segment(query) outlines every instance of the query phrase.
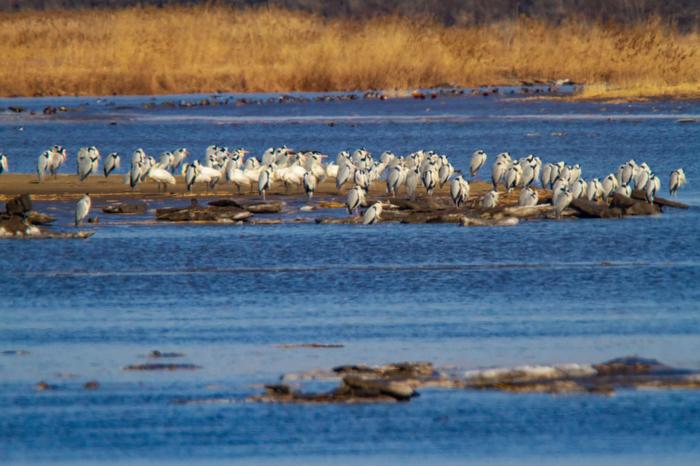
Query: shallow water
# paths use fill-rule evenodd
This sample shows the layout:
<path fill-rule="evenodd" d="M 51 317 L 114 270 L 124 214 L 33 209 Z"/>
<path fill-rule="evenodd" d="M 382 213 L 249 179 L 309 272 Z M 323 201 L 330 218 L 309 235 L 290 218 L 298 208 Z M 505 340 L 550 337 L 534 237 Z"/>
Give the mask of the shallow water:
<path fill-rule="evenodd" d="M 0 151 L 8 152 L 12 171 L 31 172 L 40 150 L 57 143 L 69 147 L 69 172 L 79 145 L 95 144 L 103 151 L 129 153 L 140 145 L 150 153 L 185 145 L 199 157 L 209 143 L 243 146 L 257 153 L 275 144 L 333 152 L 359 146 L 402 153 L 426 147 L 446 153 L 463 168 L 474 148 L 483 148 L 492 156 L 505 149 L 518 156 L 533 152 L 548 161 L 580 162 L 585 177 L 602 177 L 630 158 L 650 163 L 667 190 L 669 171 L 683 165 L 690 182 L 678 197 L 692 206 L 688 211 L 668 210 L 659 217 L 524 223 L 514 228 L 457 228 L 452 225 L 151 225 L 138 223 L 153 216 L 104 218 L 89 241 L 11 241 L 0 259 L 0 350 L 26 350 L 28 355 L 0 355 L 0 462 L 203 462 L 298 463 L 396 462 L 607 463 L 696 463 L 700 458 L 700 394 L 692 392 L 621 392 L 612 397 L 523 395 L 427 390 L 409 404 L 366 406 L 272 406 L 241 403 L 282 373 L 346 363 L 427 360 L 464 369 L 529 363 L 594 362 L 630 353 L 655 358 L 671 364 L 700 370 L 700 256 L 698 252 L 700 144 L 699 125 L 677 123 L 680 118 L 700 118 L 700 102 L 619 105 L 516 100 L 507 98 L 457 97 L 431 101 L 401 100 L 229 106 L 182 109 L 141 109 L 148 98 L 115 99 L 54 116 L 0 113 Z M 152 349 L 185 352 L 181 361 L 203 366 L 193 372 L 131 373 L 121 367 L 145 360 Z M 70 228 L 72 203 L 37 203 L 39 209 L 59 216 L 57 228 Z M 343 343 L 341 349 L 281 349 L 280 344 L 312 342 Z M 174 400 L 213 396 L 231 399 L 229 404 L 179 405 Z M 74 105 L 76 99 L 22 100 L 22 106 Z M 58 390 L 38 393 L 31 386 L 41 379 L 58 386 Z M 82 390 L 87 380 L 99 380 L 99 391 Z M 0 108 L 17 101 L 4 99 Z"/>

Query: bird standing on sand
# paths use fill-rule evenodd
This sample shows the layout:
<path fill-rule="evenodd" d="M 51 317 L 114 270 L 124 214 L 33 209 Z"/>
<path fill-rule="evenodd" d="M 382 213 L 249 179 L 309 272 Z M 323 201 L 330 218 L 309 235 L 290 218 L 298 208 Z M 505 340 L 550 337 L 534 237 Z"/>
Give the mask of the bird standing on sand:
<path fill-rule="evenodd" d="M 382 205 L 379 201 L 369 207 L 365 212 L 363 216 L 363 224 L 367 225 L 376 223 L 381 220 L 380 216 L 382 212 Z"/>
<path fill-rule="evenodd" d="M 434 189 L 436 185 L 436 177 L 432 169 L 428 169 L 422 174 L 421 180 L 427 192 L 428 196 L 432 196 Z"/>
<path fill-rule="evenodd" d="M 100 155 L 99 151 L 96 147 L 92 146 L 90 147 L 84 147 L 79 150 L 76 160 L 77 168 L 77 173 L 81 182 L 83 182 L 89 175 L 98 171 Z"/>
<path fill-rule="evenodd" d="M 6 154 L 2 153 L 0 153 L 0 174 L 6 173 L 9 171 L 8 158 Z"/>
<path fill-rule="evenodd" d="M 671 173 L 669 187 L 669 191 L 671 195 L 675 196 L 679 188 L 686 184 L 686 179 L 685 174 L 683 168 L 678 168 L 680 169 L 675 170 Z"/>
<path fill-rule="evenodd" d="M 91 200 L 87 192 L 78 202 L 76 206 L 75 217 L 75 226 L 79 226 L 88 215 L 91 207 Z"/>
<path fill-rule="evenodd" d="M 148 172 L 148 177 L 157 183 L 158 192 L 160 192 L 162 187 L 164 192 L 167 188 L 167 185 L 175 185 L 176 181 L 172 174 L 165 169 L 158 166 L 151 166 Z"/>
<path fill-rule="evenodd" d="M 467 200 L 469 195 L 470 187 L 467 181 L 460 175 L 453 180 L 450 185 L 450 195 L 453 202 L 457 207 L 461 207 Z"/>
<path fill-rule="evenodd" d="M 475 177 L 478 172 L 485 163 L 487 159 L 487 154 L 482 150 L 478 150 L 473 153 L 470 163 L 470 176 Z"/>
<path fill-rule="evenodd" d="M 37 177 L 39 182 L 43 182 L 48 172 L 49 168 L 50 160 L 52 156 L 50 149 L 42 152 L 39 157 L 37 163 Z"/>
<path fill-rule="evenodd" d="M 120 157 L 118 153 L 114 152 L 106 156 L 103 166 L 103 172 L 105 177 L 109 177 L 109 176 L 114 170 L 118 170 L 120 167 Z"/>

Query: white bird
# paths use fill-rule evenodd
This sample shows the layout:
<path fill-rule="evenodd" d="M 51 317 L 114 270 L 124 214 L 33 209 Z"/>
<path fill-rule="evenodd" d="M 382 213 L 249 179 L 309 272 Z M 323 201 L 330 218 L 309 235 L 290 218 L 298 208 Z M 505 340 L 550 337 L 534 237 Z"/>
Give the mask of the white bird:
<path fill-rule="evenodd" d="M 168 170 L 174 168 L 175 160 L 175 156 L 171 151 L 166 151 L 161 153 L 158 166 L 163 169 Z"/>
<path fill-rule="evenodd" d="M 483 197 L 481 201 L 481 207 L 486 209 L 495 208 L 497 205 L 499 197 L 499 193 L 494 190 L 486 193 Z"/>
<path fill-rule="evenodd" d="M 522 178 L 522 168 L 518 161 L 514 161 L 511 166 L 507 171 L 505 177 L 505 182 L 508 192 L 512 191 L 512 189 L 519 185 Z"/>
<path fill-rule="evenodd" d="M 179 148 L 173 152 L 173 162 L 170 167 L 174 170 L 177 170 L 181 166 L 185 159 L 189 155 L 189 151 L 185 148 Z"/>
<path fill-rule="evenodd" d="M 176 181 L 172 174 L 165 169 L 158 166 L 154 166 L 149 168 L 148 177 L 157 183 L 157 188 L 160 193 L 162 187 L 164 192 L 168 185 L 175 185 Z"/>
<path fill-rule="evenodd" d="M 379 201 L 369 207 L 365 212 L 363 216 L 363 224 L 367 225 L 376 223 L 381 220 L 380 216 L 382 212 L 382 205 Z"/>
<path fill-rule="evenodd" d="M 2 153 L 0 153 L 0 174 L 6 173 L 9 171 L 8 158 L 6 154 Z"/>
<path fill-rule="evenodd" d="M 533 206 L 537 205 L 538 201 L 538 195 L 536 191 L 529 187 L 527 187 L 522 189 L 519 196 L 519 200 L 518 205 L 521 206 Z"/>
<path fill-rule="evenodd" d="M 228 183 L 232 183 L 236 185 L 239 195 L 241 191 L 241 188 L 245 186 L 246 188 L 250 189 L 251 185 L 251 181 L 244 171 L 237 167 L 233 161 L 229 160 L 227 163 L 225 173 L 225 178 Z"/>
<path fill-rule="evenodd" d="M 626 185 L 631 183 L 632 179 L 635 174 L 635 170 L 637 167 L 635 161 L 631 160 L 622 166 L 621 165 L 620 178 L 620 184 Z"/>
<path fill-rule="evenodd" d="M 422 174 L 421 180 L 425 188 L 428 195 L 431 196 L 436 185 L 436 178 L 433 170 L 429 169 Z"/>
<path fill-rule="evenodd" d="M 351 165 L 349 161 L 342 164 L 344 165 L 339 165 L 339 167 L 336 178 L 336 187 L 339 191 L 343 185 L 352 178 L 354 177 L 355 168 Z"/>
<path fill-rule="evenodd" d="M 649 178 L 649 179 L 644 187 L 644 192 L 647 202 L 653 203 L 657 192 L 660 190 L 661 186 L 660 180 L 653 172 Z"/>
<path fill-rule="evenodd" d="M 485 163 L 487 159 L 487 154 L 482 150 L 476 150 L 472 155 L 470 163 L 470 173 L 472 177 L 475 177 L 478 172 Z"/>
<path fill-rule="evenodd" d="M 411 169 L 406 176 L 405 187 L 406 185 L 406 194 L 412 201 L 415 197 L 418 185 L 420 178 L 419 167 L 414 167 L 416 168 Z"/>
<path fill-rule="evenodd" d="M 460 207 L 465 203 L 469 196 L 470 187 L 467 181 L 460 175 L 453 180 L 450 185 L 450 195 L 454 204 L 458 207 Z"/>
<path fill-rule="evenodd" d="M 543 188 L 552 187 L 551 184 L 554 180 L 552 178 L 553 170 L 555 166 L 550 163 L 546 163 L 543 168 L 541 174 L 541 183 Z"/>
<path fill-rule="evenodd" d="M 685 174 L 683 168 L 678 168 L 680 169 L 675 170 L 671 173 L 669 187 L 669 191 L 671 195 L 675 196 L 679 188 L 686 184 L 686 179 Z"/>
<path fill-rule="evenodd" d="M 42 182 L 47 174 L 51 156 L 51 152 L 52 151 L 48 150 L 41 153 L 38 159 L 37 164 L 37 175 L 39 182 Z"/>
<path fill-rule="evenodd" d="M 347 195 L 346 202 L 346 206 L 350 215 L 352 215 L 353 211 L 357 209 L 359 210 L 359 207 L 365 203 L 365 192 L 360 186 L 355 186 L 349 190 Z"/>
<path fill-rule="evenodd" d="M 569 188 L 572 193 L 573 198 L 576 199 L 586 196 L 587 184 L 583 179 L 579 178 L 574 182 L 569 182 Z"/>
<path fill-rule="evenodd" d="M 86 218 L 89 213 L 91 206 L 91 200 L 88 194 L 85 194 L 78 202 L 76 206 L 75 217 L 75 226 L 79 226 L 84 219 Z"/>
<path fill-rule="evenodd" d="M 566 186 L 562 186 L 555 193 L 553 197 L 553 204 L 555 209 L 556 217 L 560 218 L 563 211 L 569 206 L 573 199 L 573 195 Z"/>
<path fill-rule="evenodd" d="M 368 174 L 363 168 L 359 170 L 355 170 L 353 180 L 356 186 L 360 186 L 366 192 L 368 192 L 371 183 Z"/>
<path fill-rule="evenodd" d="M 98 171 L 100 155 L 96 147 L 93 146 L 89 147 L 84 147 L 79 150 L 76 160 L 77 166 L 77 173 L 81 182 L 85 180 L 89 175 Z"/>
<path fill-rule="evenodd" d="M 492 183 L 495 191 L 497 188 L 497 183 L 501 182 L 510 164 L 504 160 L 499 160 L 497 159 L 494 164 L 492 168 Z"/>
<path fill-rule="evenodd" d="M 118 170 L 120 167 L 120 157 L 118 153 L 114 152 L 106 156 L 104 161 L 103 168 L 104 176 L 107 177 L 115 170 Z"/>
<path fill-rule="evenodd" d="M 603 193 L 603 189 L 602 185 L 598 179 L 594 178 L 588 185 L 586 192 L 586 198 L 590 201 L 597 201 L 601 197 Z"/>
<path fill-rule="evenodd" d="M 603 199 L 607 200 L 615 191 L 618 187 L 618 181 L 614 174 L 610 173 L 603 181 L 602 184 L 602 193 Z"/>
<path fill-rule="evenodd" d="M 388 174 L 386 182 L 387 186 L 387 192 L 393 197 L 395 197 L 398 191 L 403 175 L 403 167 L 397 165 L 392 168 Z"/>
<path fill-rule="evenodd" d="M 272 165 L 268 165 L 266 169 L 260 172 L 258 180 L 258 191 L 264 201 L 266 198 L 266 191 L 270 190 L 272 177 L 273 169 Z"/>
<path fill-rule="evenodd" d="M 317 183 L 317 179 L 315 175 L 310 171 L 304 172 L 303 181 L 304 189 L 307 195 L 309 200 L 312 199 Z"/>
<path fill-rule="evenodd" d="M 631 197 L 632 189 L 630 185 L 622 184 L 615 191 L 616 194 L 621 194 L 627 197 Z"/>
<path fill-rule="evenodd" d="M 57 173 L 60 168 L 67 160 L 67 154 L 66 149 L 61 146 L 55 145 L 49 150 L 50 154 L 48 162 L 48 169 L 49 173 L 55 177 L 57 176 Z"/>

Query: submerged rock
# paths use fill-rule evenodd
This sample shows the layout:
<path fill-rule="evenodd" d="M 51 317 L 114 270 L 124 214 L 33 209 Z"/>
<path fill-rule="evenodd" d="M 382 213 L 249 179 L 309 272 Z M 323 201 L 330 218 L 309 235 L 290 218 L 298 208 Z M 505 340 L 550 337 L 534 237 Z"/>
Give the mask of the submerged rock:
<path fill-rule="evenodd" d="M 133 371 L 161 371 L 165 370 L 169 371 L 180 370 L 194 370 L 199 369 L 202 367 L 193 364 L 183 363 L 179 364 L 175 363 L 147 363 L 143 364 L 134 364 L 124 367 L 124 370 Z"/>
<path fill-rule="evenodd" d="M 251 212 L 234 206 L 220 207 L 213 206 L 205 207 L 197 205 L 193 205 L 186 208 L 164 208 L 156 210 L 156 220 L 160 221 L 181 222 L 233 222 L 247 219 L 252 216 Z"/>
<path fill-rule="evenodd" d="M 186 356 L 182 353 L 172 352 L 162 352 L 158 350 L 152 350 L 148 355 L 148 357 L 153 358 L 175 358 L 182 357 Z"/>
<path fill-rule="evenodd" d="M 121 214 L 128 215 L 141 214 L 145 214 L 147 210 L 148 206 L 144 203 L 120 203 L 111 205 L 102 208 L 102 212 L 106 214 Z"/>

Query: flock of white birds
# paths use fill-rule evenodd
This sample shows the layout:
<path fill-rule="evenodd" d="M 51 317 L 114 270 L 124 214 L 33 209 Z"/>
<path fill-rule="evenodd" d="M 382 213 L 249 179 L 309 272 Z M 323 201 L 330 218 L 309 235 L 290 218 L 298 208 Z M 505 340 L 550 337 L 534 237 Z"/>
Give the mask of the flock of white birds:
<path fill-rule="evenodd" d="M 184 148 L 163 152 L 157 160 L 139 148 L 133 152 L 125 181 L 132 189 L 148 180 L 156 183 L 159 191 L 177 183 L 173 173 L 184 175 L 187 190 L 191 191 L 198 185 L 204 185 L 206 190 L 214 189 L 221 181 L 235 185 L 238 191 L 255 189 L 264 199 L 273 184 L 282 182 L 287 190 L 292 185 L 304 189 L 310 200 L 319 183 L 325 179 L 334 179 L 339 192 L 344 185 L 352 185 L 347 194 L 346 205 L 350 215 L 366 204 L 366 197 L 372 182 L 384 179 L 388 195 L 396 197 L 402 189 L 408 198 L 414 199 L 421 185 L 429 197 L 436 188 L 449 183 L 450 197 L 458 208 L 470 201 L 470 184 L 459 171 L 455 169 L 447 156 L 431 151 L 420 150 L 402 157 L 388 151 L 383 152 L 377 160 L 364 148 L 339 153 L 334 161 L 326 161 L 327 156 L 317 151 L 295 151 L 285 146 L 267 149 L 258 160 L 242 148 L 233 150 L 213 144 L 206 149 L 204 161 L 186 162 L 190 152 Z M 541 187 L 552 191 L 552 204 L 558 217 L 578 197 L 592 201 L 606 200 L 616 192 L 630 197 L 633 188 L 643 192 L 648 202 L 652 203 L 661 186 L 660 179 L 646 163 L 638 164 L 631 159 L 603 178 L 584 179 L 579 164 L 569 165 L 563 161 L 543 164 L 539 157 L 531 155 L 515 160 L 507 151 L 497 155 L 491 169 L 492 190 L 479 199 L 473 199 L 471 203 L 485 209 L 497 207 L 499 199 L 498 184 L 502 185 L 507 192 L 519 187 L 519 206 L 536 206 L 539 201 L 537 191 L 533 188 L 539 182 Z M 37 164 L 37 177 L 40 183 L 50 175 L 55 176 L 67 159 L 66 148 L 54 146 L 40 154 Z M 97 147 L 79 148 L 76 166 L 80 182 L 98 173 L 101 156 Z M 468 173 L 473 179 L 486 163 L 488 156 L 482 149 L 472 153 Z M 121 167 L 121 156 L 111 152 L 103 162 L 103 174 L 107 178 Z M 380 221 L 383 204 L 377 201 L 366 209 L 362 219 L 366 225 Z M 684 170 L 680 168 L 670 174 L 669 191 L 673 196 L 686 181 Z M 86 194 L 77 204 L 75 222 L 78 226 L 88 215 L 91 203 Z M 8 157 L 0 152 L 0 173 L 8 172 Z"/>

